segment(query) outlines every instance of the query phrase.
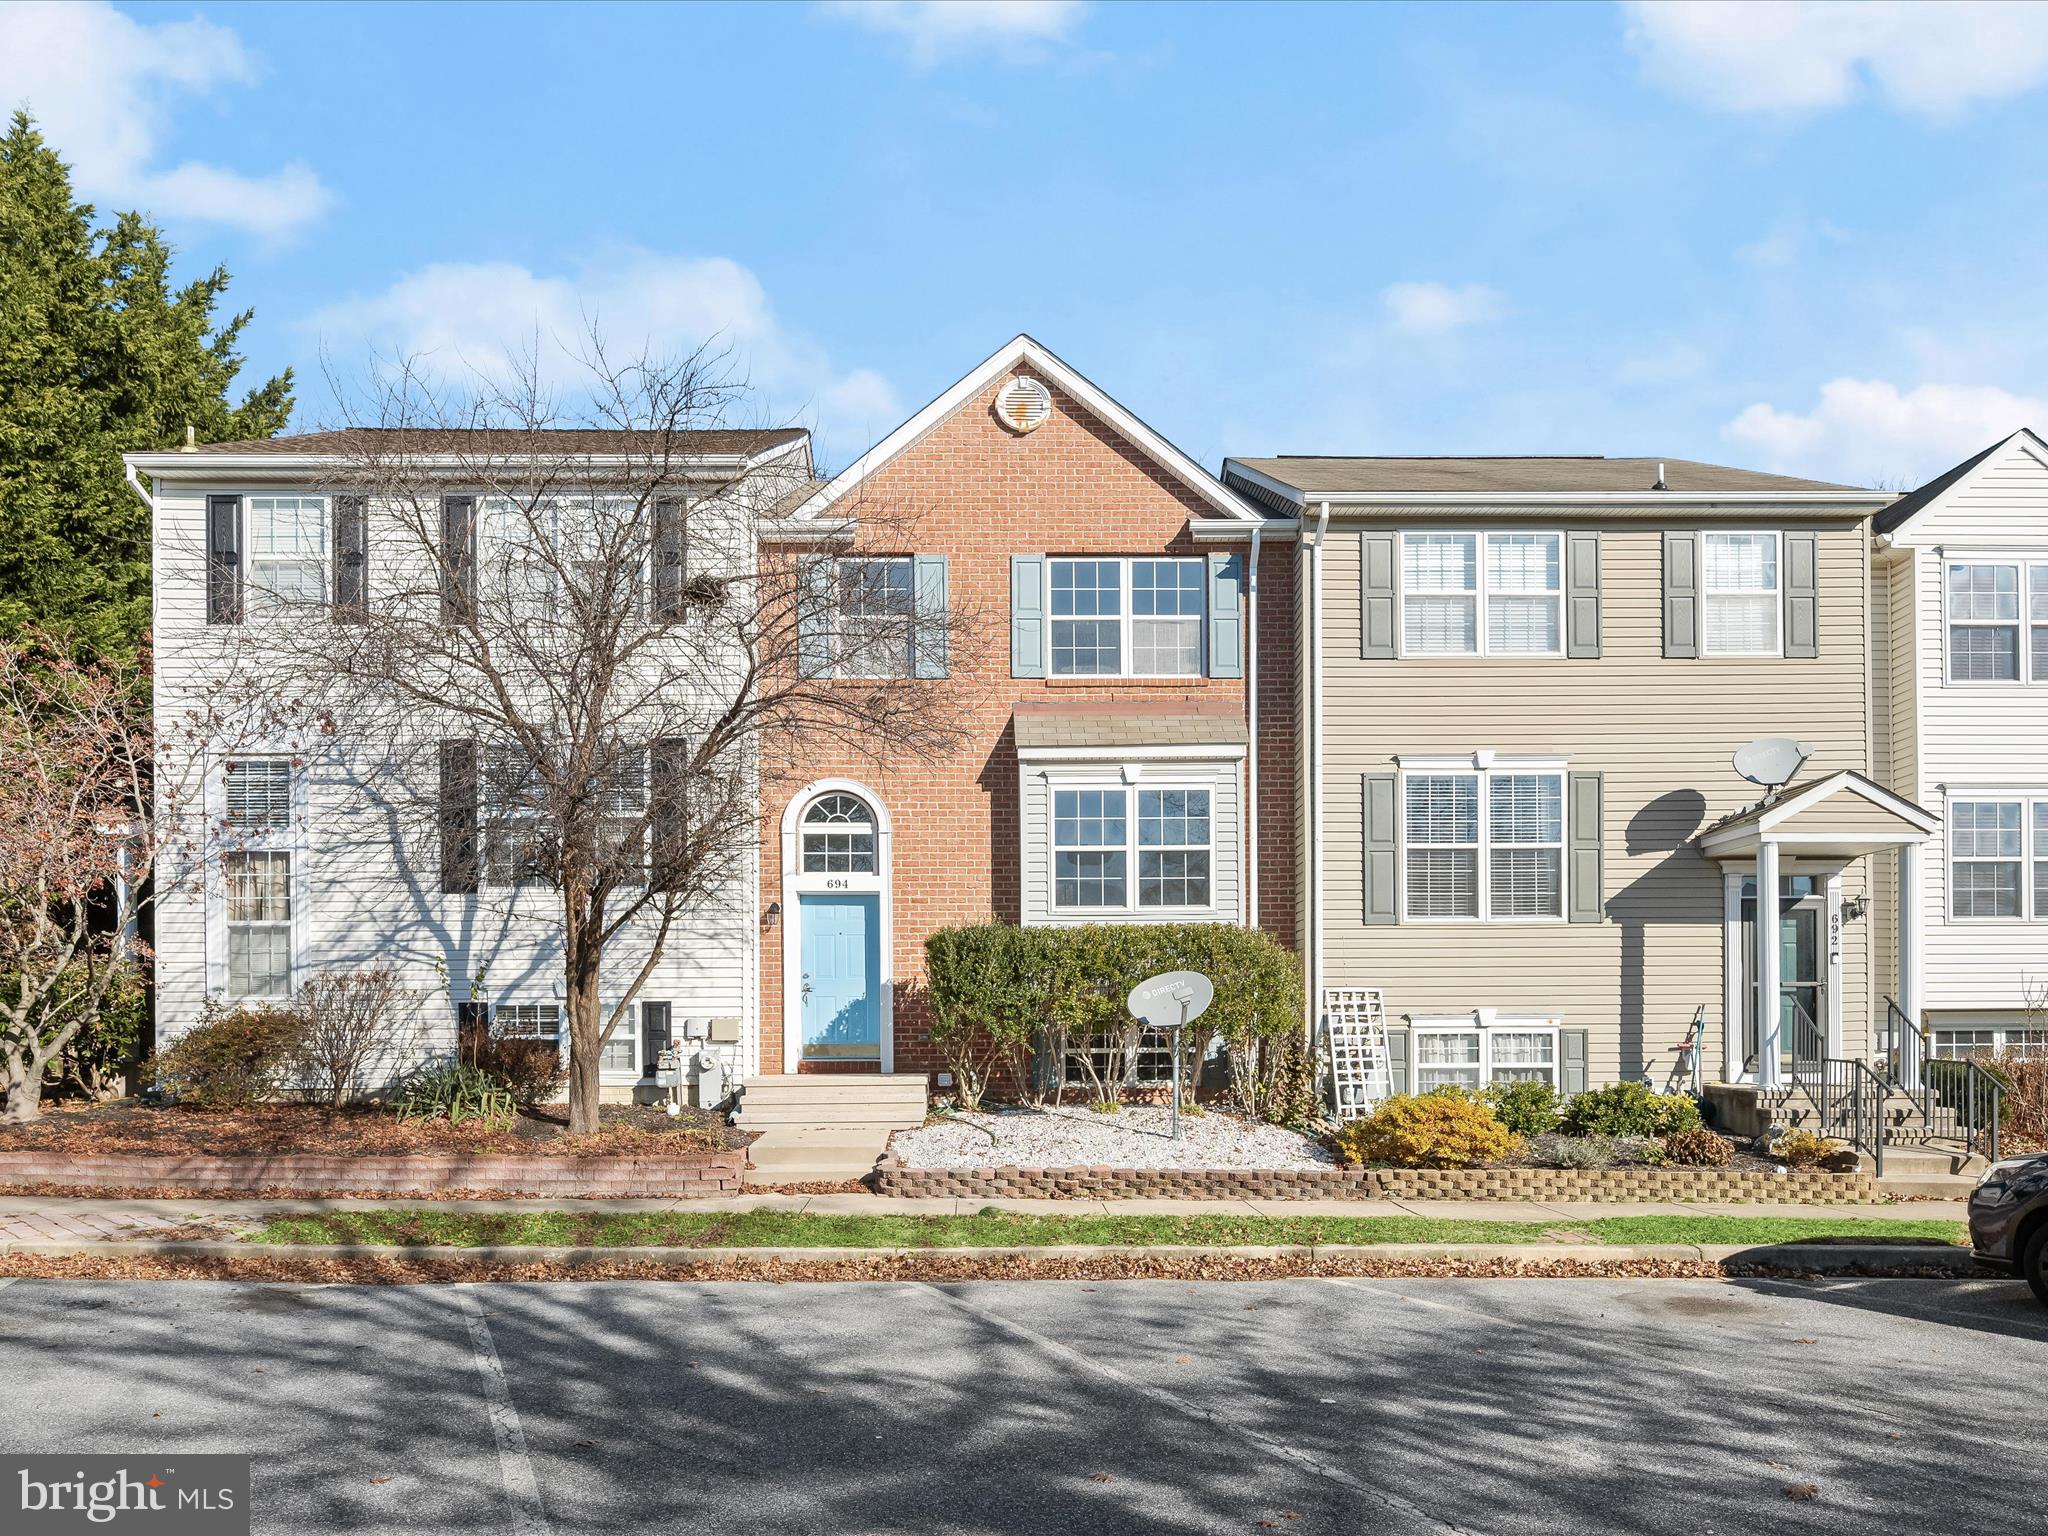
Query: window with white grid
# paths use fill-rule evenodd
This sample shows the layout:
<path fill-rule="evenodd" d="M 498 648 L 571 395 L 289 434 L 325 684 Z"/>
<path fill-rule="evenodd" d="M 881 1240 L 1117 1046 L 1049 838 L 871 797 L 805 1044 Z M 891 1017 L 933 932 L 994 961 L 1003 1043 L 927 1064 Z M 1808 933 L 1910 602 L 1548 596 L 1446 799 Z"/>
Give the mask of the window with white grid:
<path fill-rule="evenodd" d="M 1119 675 L 1122 671 L 1122 564 L 1115 560 L 1051 560 L 1050 571 L 1052 672 L 1056 675 Z"/>
<path fill-rule="evenodd" d="M 225 888 L 226 992 L 232 999 L 282 999 L 291 995 L 292 910 L 290 853 L 276 851 L 226 853 L 221 860 Z"/>
<path fill-rule="evenodd" d="M 1948 820 L 1950 839 L 1950 914 L 1957 918 L 2017 918 L 2022 916 L 2023 819 L 2026 801 L 1959 801 L 1950 803 Z"/>
<path fill-rule="evenodd" d="M 1778 535 L 1774 532 L 1707 532 L 1703 535 L 1702 650 L 1712 656 L 1778 655 L 1780 651 L 1781 598 Z"/>
<path fill-rule="evenodd" d="M 1470 1025 L 1417 1025 L 1412 1031 L 1414 1091 L 1420 1094 L 1451 1086 L 1476 1093 L 1488 1084 L 1536 1081 L 1557 1085 L 1558 1030 L 1552 1025 L 1501 1021 L 1494 1028 Z"/>
<path fill-rule="evenodd" d="M 1480 916 L 1479 884 L 1479 776 L 1475 774 L 1412 775 L 1406 782 L 1406 912 L 1409 917 L 1476 917 Z"/>
<path fill-rule="evenodd" d="M 1051 799 L 1052 908 L 1056 911 L 1207 912 L 1215 903 L 1213 792 L 1210 788 L 1168 785 L 1136 787 L 1053 787 Z"/>
<path fill-rule="evenodd" d="M 1055 790 L 1054 795 L 1054 904 L 1056 908 L 1124 908 L 1127 904 L 1127 796 L 1122 789 Z"/>
<path fill-rule="evenodd" d="M 806 873 L 876 874 L 878 865 L 876 826 L 873 811 L 863 799 L 848 792 L 831 792 L 817 798 L 804 813 L 801 836 L 802 867 Z"/>
<path fill-rule="evenodd" d="M 1202 789 L 1141 789 L 1138 794 L 1139 904 L 1144 907 L 1207 907 L 1210 902 L 1210 859 L 1211 837 L 1210 791 Z"/>
<path fill-rule="evenodd" d="M 1201 561 L 1183 560 L 1131 560 L 1131 673 L 1140 676 L 1197 676 L 1202 672 L 1202 633 L 1205 598 L 1205 572 Z"/>
<path fill-rule="evenodd" d="M 1205 564 L 1199 559 L 1053 559 L 1048 561 L 1051 608 L 1049 631 L 1050 669 L 1054 676 L 1200 676 L 1203 670 L 1203 633 L 1206 599 Z"/>
<path fill-rule="evenodd" d="M 1558 655 L 1562 649 L 1562 535 L 1553 533 L 1487 533 L 1484 604 L 1489 655 Z"/>
<path fill-rule="evenodd" d="M 1476 655 L 1479 648 L 1477 534 L 1468 533 L 1403 534 L 1401 538 L 1403 655 Z"/>
<path fill-rule="evenodd" d="M 1495 917 L 1560 917 L 1563 912 L 1562 869 L 1564 835 L 1562 778 L 1555 774 L 1513 773 L 1488 776 L 1490 828 L 1489 869 L 1491 915 Z"/>
<path fill-rule="evenodd" d="M 253 592 L 288 602 L 321 602 L 325 597 L 328 542 L 328 507 L 324 497 L 256 495 L 247 499 L 248 537 L 248 577 Z"/>
<path fill-rule="evenodd" d="M 2016 681 L 2022 678 L 2020 568 L 2018 564 L 1950 562 L 1946 572 L 1948 679 L 1961 682 Z M 2048 615 L 2035 597 L 2036 609 Z"/>
<path fill-rule="evenodd" d="M 285 830 L 290 826 L 292 774 L 290 759 L 282 757 L 229 759 L 223 767 L 224 819 L 227 825 L 242 834 Z"/>
<path fill-rule="evenodd" d="M 492 1012 L 492 1031 L 503 1038 L 557 1040 L 561 1032 L 561 1009 L 559 1004 L 550 1003 L 501 1003 Z"/>
<path fill-rule="evenodd" d="M 1415 1092 L 1426 1093 L 1440 1088 L 1455 1087 L 1477 1092 L 1483 1084 L 1482 1037 L 1478 1029 L 1462 1031 L 1438 1030 L 1416 1030 L 1413 1036 Z"/>
<path fill-rule="evenodd" d="M 1504 765 L 1481 771 L 1409 771 L 1402 778 L 1404 855 L 1403 917 L 1407 919 L 1561 920 L 1565 912 L 1565 841 L 1564 776 L 1560 771 Z"/>
<path fill-rule="evenodd" d="M 846 677 L 898 678 L 911 676 L 915 629 L 912 560 L 905 558 L 843 560 L 838 563 L 836 674 Z"/>
<path fill-rule="evenodd" d="M 1494 1083 L 1537 1081 L 1557 1085 L 1557 1033 L 1553 1030 L 1496 1029 L 1487 1032 L 1488 1081 Z"/>
<path fill-rule="evenodd" d="M 547 879 L 553 866 L 545 811 L 547 790 L 543 778 L 524 750 L 516 742 L 498 741 L 487 744 L 483 754 L 482 821 L 484 879 L 487 884 L 508 886 Z"/>

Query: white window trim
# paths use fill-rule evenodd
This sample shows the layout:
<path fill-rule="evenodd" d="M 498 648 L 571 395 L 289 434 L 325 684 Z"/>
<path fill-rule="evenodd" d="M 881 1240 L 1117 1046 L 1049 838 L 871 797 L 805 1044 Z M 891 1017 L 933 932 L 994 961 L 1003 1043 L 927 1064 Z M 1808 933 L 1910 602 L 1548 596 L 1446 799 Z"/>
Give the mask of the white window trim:
<path fill-rule="evenodd" d="M 321 607 L 333 598 L 333 501 L 328 495 L 273 488 L 260 488 L 237 492 L 241 505 L 241 574 L 246 587 L 245 596 L 255 596 L 265 602 L 285 605 L 295 610 Z M 310 597 L 286 597 L 273 587 L 258 585 L 256 568 L 260 561 L 255 549 L 255 502 L 264 499 L 287 499 L 319 505 L 320 548 L 317 555 L 267 560 L 272 564 L 314 565 L 318 592 Z"/>
<path fill-rule="evenodd" d="M 1207 919 L 1218 915 L 1219 847 L 1216 822 L 1222 793 L 1216 783 L 1134 781 L 1091 775 L 1047 783 L 1045 821 L 1041 833 L 1046 853 L 1046 913 L 1052 919 L 1085 920 L 1094 914 L 1135 915 L 1162 921 Z M 1210 797 L 1209 904 L 1197 906 L 1140 906 L 1139 796 L 1140 792 L 1197 791 Z M 1118 906 L 1063 906 L 1057 902 L 1057 797 L 1061 792 L 1117 791 L 1126 795 L 1125 904 Z M 1106 847 L 1084 851 L 1117 851 Z M 1167 851 L 1189 851 L 1185 846 Z"/>
<path fill-rule="evenodd" d="M 1700 657 L 1717 659 L 1771 659 L 1784 657 L 1786 619 L 1785 600 L 1784 536 L 1781 531 L 1770 529 L 1721 528 L 1700 530 L 1699 599 L 1698 639 Z M 1707 584 L 1708 544 L 1711 537 L 1737 535 L 1764 535 L 1772 540 L 1776 586 L 1771 589 L 1745 589 L 1733 592 L 1712 593 Z M 1707 616 L 1710 603 L 1716 598 L 1759 597 L 1769 595 L 1775 604 L 1773 630 L 1776 644 L 1770 650 L 1716 650 L 1709 645 Z"/>
<path fill-rule="evenodd" d="M 1951 554 L 1936 548 L 1936 578 L 1941 608 L 1940 643 L 1941 686 L 1994 689 L 2027 686 L 2046 679 L 2036 677 L 2032 668 L 2030 566 L 2048 566 L 2048 549 L 2031 553 L 1966 550 Z M 2018 615 L 2010 627 L 2017 627 L 2017 674 L 2011 679 L 1957 679 L 1952 674 L 1951 630 L 1958 624 L 1989 628 L 2008 626 L 1996 622 L 1953 618 L 1949 580 L 1950 566 L 2016 566 L 2018 574 Z"/>
<path fill-rule="evenodd" d="M 1401 864 L 1397 872 L 1400 923 L 1423 925 L 1471 925 L 1510 926 L 1524 924 L 1551 925 L 1570 921 L 1570 814 L 1568 758 L 1509 759 L 1482 752 L 1459 758 L 1397 757 Z M 1478 777 L 1480 784 L 1478 807 L 1478 916 L 1409 915 L 1407 857 L 1410 845 L 1406 835 L 1408 780 L 1414 777 L 1433 777 L 1459 774 Z M 1491 912 L 1491 776 L 1550 775 L 1560 780 L 1561 815 L 1559 912 L 1554 916 L 1493 916 Z"/>
<path fill-rule="evenodd" d="M 1561 528 L 1447 527 L 1414 530 L 1416 534 L 1464 536 L 1475 537 L 1475 620 L 1475 650 L 1462 652 L 1410 651 L 1406 644 L 1406 605 L 1409 593 L 1405 577 L 1405 547 L 1410 534 L 1405 530 L 1398 532 L 1396 549 L 1398 608 L 1395 624 L 1396 657 L 1418 661 L 1467 661 L 1477 658 L 1516 660 L 1552 660 L 1566 657 L 1566 541 Z M 1556 539 L 1559 555 L 1559 587 L 1552 596 L 1558 609 L 1558 647 L 1548 651 L 1491 650 L 1488 599 L 1491 591 L 1487 577 L 1486 544 L 1490 536 L 1520 534 Z M 1502 596 L 1524 597 L 1544 595 L 1516 590 Z"/>
<path fill-rule="evenodd" d="M 1483 1091 L 1492 1081 L 1492 1037 L 1495 1032 L 1547 1034 L 1552 1042 L 1550 1067 L 1552 1088 L 1561 1090 L 1562 1061 L 1560 1036 L 1565 1024 L 1561 1017 L 1550 1015 L 1511 1015 L 1498 1013 L 1491 1009 L 1479 1009 L 1467 1014 L 1437 1015 L 1411 1015 L 1408 1059 L 1409 1083 L 1396 1086 L 1399 1091 L 1420 1092 L 1419 1076 L 1422 1065 L 1417 1040 L 1425 1035 L 1478 1035 L 1480 1040 L 1479 1091 Z"/>
<path fill-rule="evenodd" d="M 308 773 L 293 751 L 280 748 L 247 750 L 224 754 L 208 767 L 202 793 L 205 833 L 204 867 L 205 871 L 206 991 L 232 1003 L 286 1002 L 295 996 L 305 974 L 304 950 L 311 886 L 307 868 Z M 289 922 L 287 990 L 282 995 L 234 997 L 228 993 L 228 896 L 224 857 L 225 853 L 285 853 L 289 860 Z M 290 763 L 290 812 L 286 827 L 243 833 L 226 825 L 226 771 L 228 762 L 279 758 Z"/>
<path fill-rule="evenodd" d="M 1044 678 L 1061 683 L 1124 680 L 1184 680 L 1204 678 L 1208 675 L 1207 635 L 1209 614 L 1208 571 L 1202 556 L 1152 555 L 1125 556 L 1069 554 L 1047 556 L 1045 574 L 1045 621 L 1041 663 Z M 1132 570 L 1134 563 L 1194 565 L 1200 574 L 1201 610 L 1193 617 L 1197 635 L 1195 670 L 1183 673 L 1134 672 L 1131 668 L 1132 636 Z M 1077 616 L 1056 616 L 1053 610 L 1053 568 L 1060 563 L 1116 564 L 1119 568 L 1118 671 L 1111 673 L 1059 673 L 1054 670 L 1054 627 L 1058 622 L 1071 621 Z"/>
<path fill-rule="evenodd" d="M 2013 1050 L 2024 1056 L 2048 1056 L 2048 1042 L 2036 1043 L 2030 1040 L 2015 1044 L 2014 1037 L 2043 1033 L 2042 1026 L 2021 1024 L 1977 1025 L 1955 1024 L 1946 1025 L 1935 1024 L 1928 1026 L 1932 1038 L 1928 1054 L 1935 1059 L 1967 1059 L 1975 1054 L 1975 1050 L 1958 1054 L 1951 1039 L 1947 1052 L 1943 1050 L 1944 1036 L 1990 1034 L 1993 1038 L 1988 1050 L 1994 1055 Z"/>
<path fill-rule="evenodd" d="M 1960 925 L 2007 925 L 2048 920 L 2048 911 L 2038 910 L 2035 894 L 2035 864 L 2048 864 L 2048 855 L 2037 855 L 2034 846 L 2035 805 L 2048 805 L 2048 789 L 1961 789 L 1950 787 L 1944 795 L 1942 922 Z M 1955 913 L 1955 866 L 1958 861 L 1954 807 L 1959 803 L 2020 805 L 2020 852 L 2018 856 L 2020 909 L 2014 916 L 1960 916 Z M 1970 854 L 1965 861 L 1977 863 L 2012 863 L 2013 859 L 1989 859 Z"/>
<path fill-rule="evenodd" d="M 635 507 L 634 497 L 626 496 L 568 494 L 541 498 L 532 509 L 532 521 L 525 525 L 531 535 L 544 507 L 548 525 L 544 541 L 557 567 L 553 582 L 555 600 L 566 601 L 568 587 L 563 568 L 572 568 L 580 562 L 564 553 L 562 513 L 567 507 L 593 511 L 601 507 L 629 510 Z M 489 518 L 507 509 L 524 519 L 529 511 L 519 497 L 447 487 L 446 494 L 474 496 L 475 564 L 479 582 L 486 582 L 494 567 Z M 653 558 L 653 511 L 651 502 L 643 514 L 649 521 L 634 580 L 638 606 L 643 610 L 652 600 Z M 478 595 L 488 601 L 493 595 L 480 583 Z M 686 547 L 684 580 L 688 579 Z M 546 601 L 537 592 L 534 601 Z"/>

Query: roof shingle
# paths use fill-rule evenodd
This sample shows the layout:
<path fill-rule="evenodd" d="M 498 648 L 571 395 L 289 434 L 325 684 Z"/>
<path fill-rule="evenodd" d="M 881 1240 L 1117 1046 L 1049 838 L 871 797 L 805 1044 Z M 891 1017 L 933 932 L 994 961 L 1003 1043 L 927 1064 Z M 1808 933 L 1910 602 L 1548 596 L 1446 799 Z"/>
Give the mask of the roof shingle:
<path fill-rule="evenodd" d="M 1661 465 L 1665 489 L 1674 493 L 1851 491 L 1855 487 L 1678 459 L 1588 456 L 1358 457 L 1287 455 L 1229 460 L 1225 469 L 1238 464 L 1307 494 L 1573 493 L 1655 492 Z"/>

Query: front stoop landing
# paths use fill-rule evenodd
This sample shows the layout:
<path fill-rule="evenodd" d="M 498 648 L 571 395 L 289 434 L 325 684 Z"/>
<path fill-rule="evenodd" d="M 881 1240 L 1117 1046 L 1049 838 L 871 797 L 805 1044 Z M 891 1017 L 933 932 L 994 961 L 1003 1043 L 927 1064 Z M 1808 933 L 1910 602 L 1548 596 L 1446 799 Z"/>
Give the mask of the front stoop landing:
<path fill-rule="evenodd" d="M 745 1180 L 750 1185 L 861 1179 L 873 1170 L 894 1130 L 914 1128 L 924 1122 L 929 1094 L 924 1074 L 795 1074 L 747 1078 L 734 1124 L 762 1134 L 748 1149 L 751 1165 Z"/>

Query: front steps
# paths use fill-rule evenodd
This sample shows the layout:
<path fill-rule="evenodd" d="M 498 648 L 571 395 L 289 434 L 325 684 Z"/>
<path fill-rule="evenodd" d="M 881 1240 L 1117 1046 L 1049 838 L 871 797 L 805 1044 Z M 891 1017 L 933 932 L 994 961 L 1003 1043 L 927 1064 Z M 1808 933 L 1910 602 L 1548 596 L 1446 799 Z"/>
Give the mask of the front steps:
<path fill-rule="evenodd" d="M 872 1170 L 893 1131 L 920 1126 L 925 1117 L 928 1094 L 924 1074 L 872 1074 L 765 1075 L 746 1079 L 734 1124 L 763 1134 L 748 1148 L 752 1167 L 744 1178 L 749 1185 L 860 1179 Z"/>

